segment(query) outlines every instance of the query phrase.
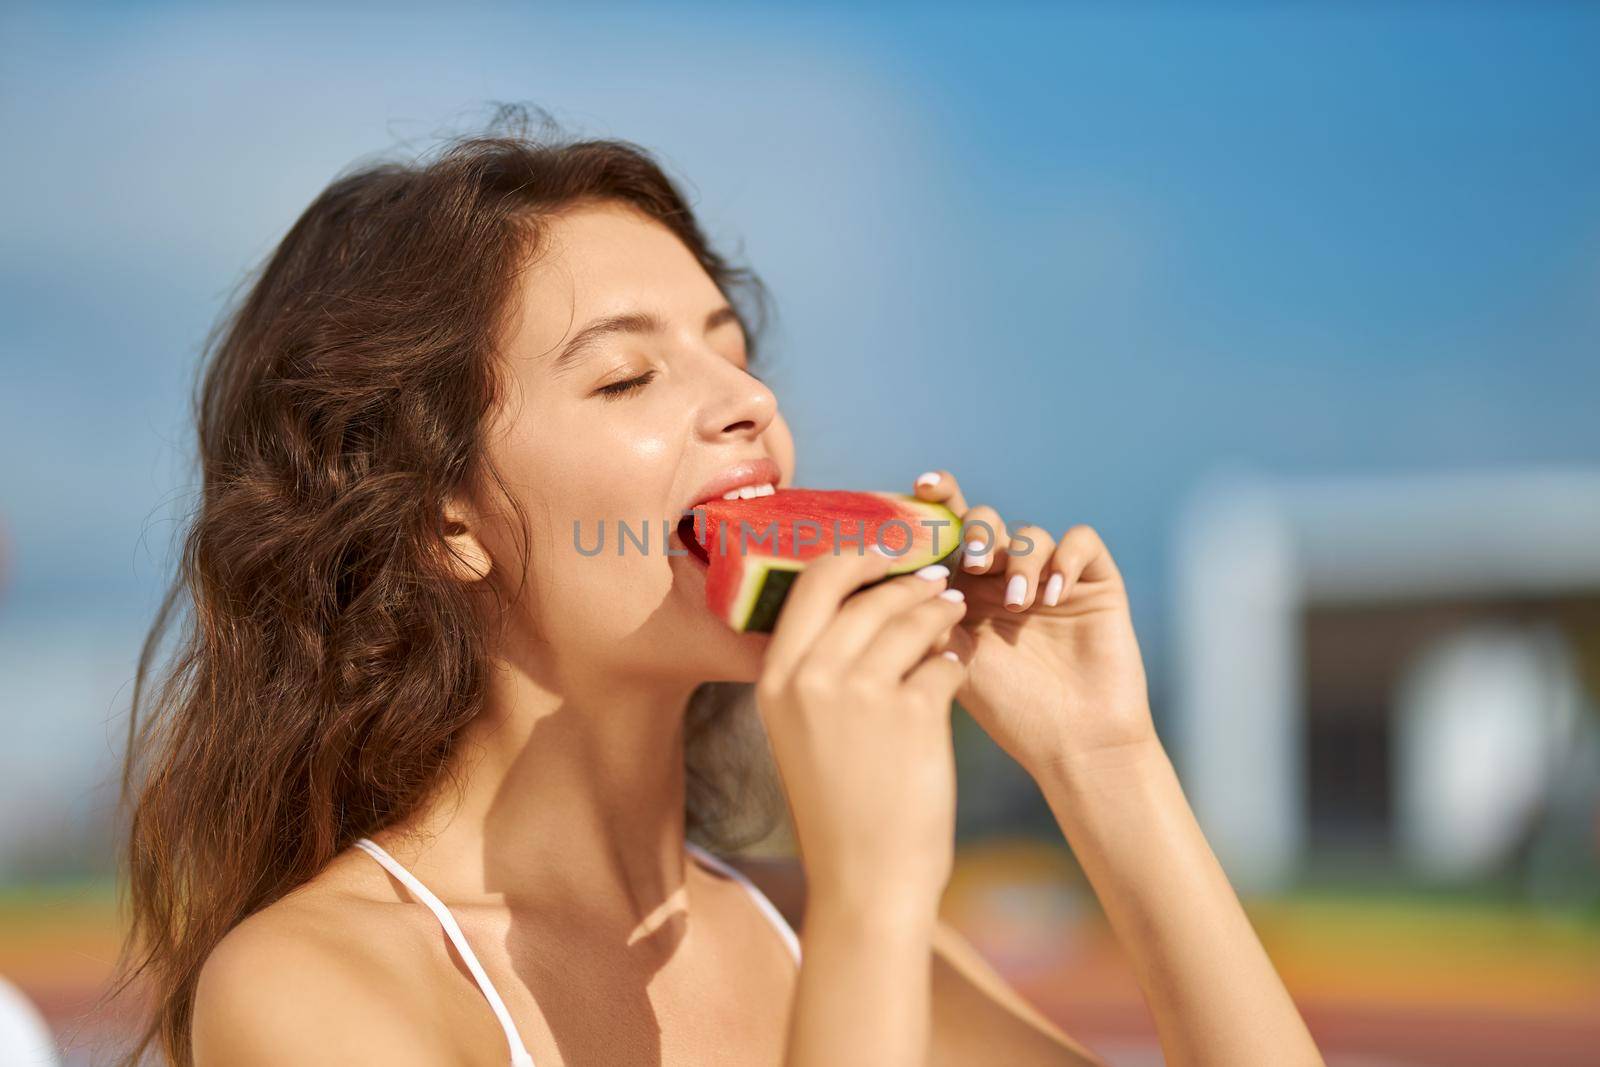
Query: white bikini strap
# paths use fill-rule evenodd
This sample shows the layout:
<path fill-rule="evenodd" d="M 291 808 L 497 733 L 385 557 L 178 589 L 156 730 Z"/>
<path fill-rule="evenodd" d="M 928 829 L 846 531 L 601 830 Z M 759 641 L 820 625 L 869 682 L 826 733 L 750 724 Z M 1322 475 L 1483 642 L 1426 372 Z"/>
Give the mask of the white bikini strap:
<path fill-rule="evenodd" d="M 767 918 L 780 934 L 798 963 L 801 958 L 801 947 L 795 932 L 775 906 L 744 873 L 693 842 L 686 842 L 687 848 L 717 870 L 733 878 L 743 886 Z"/>
<path fill-rule="evenodd" d="M 431 910 L 457 949 L 496 1016 L 506 1036 L 512 1057 L 512 1067 L 534 1067 L 531 1055 L 527 1050 L 500 995 L 491 982 L 456 921 L 446 906 L 402 865 L 375 842 L 363 837 L 354 843 L 404 884 L 409 891 Z"/>

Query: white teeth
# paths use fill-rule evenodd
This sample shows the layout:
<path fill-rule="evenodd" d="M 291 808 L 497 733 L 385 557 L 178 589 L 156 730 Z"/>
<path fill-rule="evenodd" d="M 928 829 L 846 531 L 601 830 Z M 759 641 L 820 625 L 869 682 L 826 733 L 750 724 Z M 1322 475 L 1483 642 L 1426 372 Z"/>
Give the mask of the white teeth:
<path fill-rule="evenodd" d="M 721 497 L 725 500 L 748 499 L 775 494 L 775 487 L 770 483 L 763 483 L 758 485 L 749 485 L 725 492 Z"/>

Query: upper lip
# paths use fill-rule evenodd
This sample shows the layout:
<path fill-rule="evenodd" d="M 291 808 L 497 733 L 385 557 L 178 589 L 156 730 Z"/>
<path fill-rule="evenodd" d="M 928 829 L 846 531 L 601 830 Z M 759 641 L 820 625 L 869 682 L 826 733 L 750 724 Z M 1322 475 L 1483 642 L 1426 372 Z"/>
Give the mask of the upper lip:
<path fill-rule="evenodd" d="M 727 491 L 749 485 L 771 484 L 776 488 L 782 473 L 774 460 L 765 457 L 740 461 L 727 468 L 704 484 L 686 506 L 686 510 L 719 497 Z"/>

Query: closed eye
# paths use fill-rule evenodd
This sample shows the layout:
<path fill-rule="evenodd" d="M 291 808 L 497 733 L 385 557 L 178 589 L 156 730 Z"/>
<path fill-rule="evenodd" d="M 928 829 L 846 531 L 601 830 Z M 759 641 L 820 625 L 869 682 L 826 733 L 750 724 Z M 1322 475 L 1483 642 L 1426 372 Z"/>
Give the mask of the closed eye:
<path fill-rule="evenodd" d="M 635 378 L 611 384 L 598 388 L 595 392 L 607 399 L 616 399 L 642 389 L 654 379 L 657 371 L 651 370 Z"/>

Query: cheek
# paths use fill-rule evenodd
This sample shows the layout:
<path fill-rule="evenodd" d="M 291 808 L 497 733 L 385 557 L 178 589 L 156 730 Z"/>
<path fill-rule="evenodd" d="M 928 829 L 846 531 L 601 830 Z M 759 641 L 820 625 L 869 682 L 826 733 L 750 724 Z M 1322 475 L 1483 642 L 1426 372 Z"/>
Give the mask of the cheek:
<path fill-rule="evenodd" d="M 556 607 L 572 612 L 597 612 L 616 617 L 619 625 L 626 625 L 627 605 L 660 600 L 672 578 L 666 567 L 666 535 L 660 503 L 666 491 L 651 492 L 653 481 L 639 476 L 638 468 L 630 468 L 631 473 L 598 473 L 545 500 L 540 509 L 550 517 L 537 542 L 544 544 L 544 567 L 537 571 L 550 595 L 560 602 Z"/>
<path fill-rule="evenodd" d="M 672 582 L 663 540 L 663 510 L 672 490 L 676 462 L 666 434 L 627 429 L 624 419 L 604 420 L 599 412 L 592 418 L 545 426 L 544 446 L 525 457 L 521 465 L 533 535 L 530 579 L 547 631 L 555 641 L 566 635 L 607 641 L 638 629 L 668 595 Z"/>

